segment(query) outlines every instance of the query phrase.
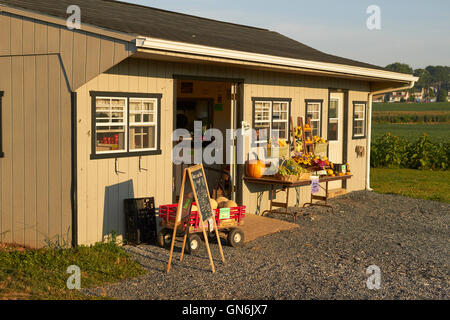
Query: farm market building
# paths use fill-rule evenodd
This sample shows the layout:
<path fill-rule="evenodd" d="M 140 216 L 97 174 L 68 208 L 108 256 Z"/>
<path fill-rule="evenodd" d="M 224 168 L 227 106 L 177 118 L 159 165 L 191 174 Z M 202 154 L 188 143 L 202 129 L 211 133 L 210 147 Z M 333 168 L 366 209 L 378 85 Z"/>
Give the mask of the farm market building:
<path fill-rule="evenodd" d="M 0 0 L 0 72 L 1 110 L 0 155 L 0 241 L 38 247 L 59 239 L 73 245 L 96 243 L 114 232 L 123 238 L 125 226 L 123 199 L 154 196 L 157 206 L 174 202 L 179 191 L 180 171 L 172 162 L 172 131 L 178 127 L 189 127 L 194 118 L 201 118 L 207 125 L 224 131 L 228 128 L 239 128 L 242 122 L 271 130 L 280 129 L 280 135 L 289 136 L 289 117 L 310 117 L 316 134 L 330 140 L 328 157 L 337 163 L 351 163 L 353 177 L 345 186 L 348 192 L 368 188 L 371 100 L 373 95 L 412 87 L 417 78 L 387 71 L 379 67 L 323 53 L 272 31 L 223 22 L 113 1 L 96 0 Z M 268 207 L 268 192 L 257 198 L 266 189 L 243 182 L 243 165 L 233 165 L 231 169 L 236 199 L 253 214 Z M 71 4 L 81 7 L 81 30 L 71 30 L 66 27 L 67 9 Z M 305 201 L 309 196 L 306 190 L 300 200 Z"/>

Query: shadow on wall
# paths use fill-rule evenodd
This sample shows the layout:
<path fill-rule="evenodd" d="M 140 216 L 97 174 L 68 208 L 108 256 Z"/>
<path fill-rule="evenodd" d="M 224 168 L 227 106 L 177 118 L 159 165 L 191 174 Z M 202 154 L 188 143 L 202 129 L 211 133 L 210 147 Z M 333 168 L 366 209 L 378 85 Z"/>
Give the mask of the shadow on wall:
<path fill-rule="evenodd" d="M 117 236 L 117 240 L 121 241 L 125 240 L 126 229 L 124 207 L 124 200 L 130 198 L 135 198 L 134 191 L 133 180 L 129 180 L 124 182 L 110 186 L 105 187 L 104 209 L 103 218 L 103 226 L 102 235 L 104 240 L 110 239 L 113 234 Z"/>

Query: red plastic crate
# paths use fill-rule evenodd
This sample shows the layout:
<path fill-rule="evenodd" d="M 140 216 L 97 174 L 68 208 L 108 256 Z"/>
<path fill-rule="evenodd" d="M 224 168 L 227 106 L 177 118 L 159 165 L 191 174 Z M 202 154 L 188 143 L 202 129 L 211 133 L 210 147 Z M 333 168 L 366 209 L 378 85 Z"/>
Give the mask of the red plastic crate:
<path fill-rule="evenodd" d="M 174 204 L 170 205 L 166 205 L 160 206 L 159 210 L 159 214 L 160 218 L 164 220 L 166 224 L 174 224 L 176 217 L 177 209 L 179 204 Z M 245 218 L 246 208 L 245 206 L 239 206 L 237 207 L 230 208 L 230 218 L 225 220 L 233 219 L 236 220 L 238 227 L 244 218 Z M 190 225 L 195 228 L 199 228 L 200 224 L 200 220 L 199 216 L 198 211 L 191 211 L 190 220 L 189 218 Z M 220 223 L 220 209 L 215 209 L 214 211 L 217 225 L 220 229 L 221 224 Z M 194 202 L 193 205 L 197 205 Z"/>

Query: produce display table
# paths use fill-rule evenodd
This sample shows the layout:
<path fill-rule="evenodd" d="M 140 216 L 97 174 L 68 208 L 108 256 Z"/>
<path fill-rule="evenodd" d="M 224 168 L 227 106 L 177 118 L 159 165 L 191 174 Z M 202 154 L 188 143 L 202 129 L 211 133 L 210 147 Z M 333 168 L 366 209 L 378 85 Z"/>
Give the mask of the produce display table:
<path fill-rule="evenodd" d="M 245 177 L 243 180 L 249 183 L 263 185 L 271 185 L 271 190 L 270 209 L 263 212 L 262 215 L 270 213 L 292 215 L 294 223 L 296 222 L 298 211 L 290 212 L 289 209 L 289 189 L 294 188 L 311 185 L 311 180 L 304 180 L 292 182 L 288 181 L 284 181 L 271 177 L 254 178 L 252 177 Z M 341 181 L 350 179 L 353 175 L 346 175 L 342 176 L 337 176 L 333 177 L 329 176 L 324 176 L 319 179 L 319 183 L 326 183 L 325 192 L 325 196 L 311 195 L 311 201 L 303 206 L 324 206 L 333 209 L 327 202 L 328 200 L 328 183 L 334 181 Z M 277 202 L 273 201 L 275 191 L 275 194 L 282 191 L 286 192 L 286 202 Z M 273 210 L 274 207 L 279 208 L 284 208 L 286 212 L 278 212 Z M 313 203 L 313 200 L 323 201 L 325 203 Z M 281 190 L 275 190 L 276 185 L 277 186 L 281 187 Z"/>

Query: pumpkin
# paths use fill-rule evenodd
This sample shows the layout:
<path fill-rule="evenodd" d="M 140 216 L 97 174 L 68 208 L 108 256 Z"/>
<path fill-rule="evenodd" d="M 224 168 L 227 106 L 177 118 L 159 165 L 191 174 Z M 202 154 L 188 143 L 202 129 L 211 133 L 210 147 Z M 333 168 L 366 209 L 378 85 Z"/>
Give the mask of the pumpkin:
<path fill-rule="evenodd" d="M 222 202 L 219 204 L 219 208 L 231 208 L 238 207 L 237 203 L 233 201 L 229 200 L 230 201 Z"/>
<path fill-rule="evenodd" d="M 246 162 L 246 175 L 249 177 L 257 178 L 261 178 L 263 175 L 266 167 L 264 163 L 265 162 L 263 162 L 259 160 L 251 160 Z"/>

